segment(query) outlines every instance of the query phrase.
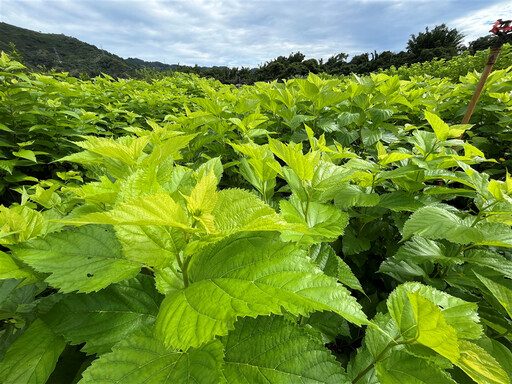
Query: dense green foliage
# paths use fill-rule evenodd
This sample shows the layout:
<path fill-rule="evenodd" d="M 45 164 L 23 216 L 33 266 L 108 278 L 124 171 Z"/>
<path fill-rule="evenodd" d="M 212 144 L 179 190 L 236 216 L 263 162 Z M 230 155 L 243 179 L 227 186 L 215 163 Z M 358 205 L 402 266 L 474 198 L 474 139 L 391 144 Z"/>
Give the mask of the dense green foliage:
<path fill-rule="evenodd" d="M 0 128 L 2 187 L 0 220 L 0 376 L 5 383 L 314 383 L 510 383 L 512 354 L 512 179 L 509 175 L 512 75 L 508 69 L 492 73 L 470 125 L 458 125 L 479 78 L 470 72 L 458 82 L 413 73 L 407 80 L 385 74 L 325 80 L 311 73 L 307 78 L 237 88 L 182 73 L 151 82 L 105 78 L 83 81 L 61 75 L 28 74 L 21 65 L 2 54 L 0 65 Z"/>

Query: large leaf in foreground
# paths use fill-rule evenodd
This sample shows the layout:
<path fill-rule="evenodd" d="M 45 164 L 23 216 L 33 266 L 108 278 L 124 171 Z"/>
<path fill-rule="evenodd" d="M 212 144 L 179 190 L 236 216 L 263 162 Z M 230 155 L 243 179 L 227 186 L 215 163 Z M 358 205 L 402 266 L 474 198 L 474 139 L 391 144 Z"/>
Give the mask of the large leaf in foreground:
<path fill-rule="evenodd" d="M 319 340 L 315 340 L 303 329 L 281 317 L 271 316 L 272 317 L 245 318 L 236 323 L 235 330 L 230 332 L 223 340 L 225 350 L 224 367 L 223 371 L 228 383 L 244 382 L 257 384 L 280 383 L 334 383 L 338 384 L 349 383 L 349 379 L 341 366 Z"/>
<path fill-rule="evenodd" d="M 280 242 L 278 234 L 256 234 L 239 234 L 226 239 L 210 247 L 195 255 L 189 269 L 190 285 L 184 289 L 171 292 L 164 300 L 157 318 L 157 331 L 167 344 L 179 349 L 185 349 L 198 346 L 218 335 L 224 335 L 232 328 L 237 317 L 264 315 L 272 313 L 281 314 L 283 309 L 294 314 L 306 314 L 319 310 L 334 311 L 354 323 L 359 325 L 368 322 L 357 302 L 342 285 L 338 284 L 335 278 L 324 275 L 314 263 L 305 256 L 304 252 L 292 244 Z"/>
<path fill-rule="evenodd" d="M 7 351 L 4 358 L 0 363 L 0 382 L 4 384 L 42 384 L 46 383 L 48 378 L 55 367 L 60 354 L 64 348 L 65 344 L 64 340 L 52 332 L 45 323 L 40 320 L 36 320 L 10 347 Z"/>
<path fill-rule="evenodd" d="M 51 311 L 44 316 L 44 320 L 56 333 L 61 334 L 73 344 L 86 343 L 82 350 L 90 354 L 102 354 L 110 351 L 113 345 L 141 327 L 153 325 L 155 320 L 162 297 L 156 290 L 152 278 L 140 274 L 137 278 L 124 281 L 110 286 L 98 292 L 87 294 L 72 294 L 68 295 L 53 307 Z"/>
<path fill-rule="evenodd" d="M 166 348 L 161 342 L 153 336 L 152 328 L 144 328 L 114 346 L 113 352 L 104 355 L 94 362 L 83 374 L 83 379 L 78 383 L 83 384 L 138 384 L 142 383 L 151 384 L 199 383 L 203 384 L 217 384 L 220 380 L 220 366 L 222 362 L 222 344 L 218 341 L 210 343 L 198 349 L 181 352 Z"/>
<path fill-rule="evenodd" d="M 52 287 L 59 288 L 63 292 L 69 292 L 73 291 L 86 292 L 96 291 L 106 287 L 112 283 L 133 277 L 140 271 L 140 264 L 124 260 L 121 251 L 121 247 L 112 228 L 104 226 L 85 226 L 80 228 L 50 234 L 43 238 L 39 238 L 11 247 L 15 256 L 25 262 L 39 272 L 50 273 L 46 280 Z"/>

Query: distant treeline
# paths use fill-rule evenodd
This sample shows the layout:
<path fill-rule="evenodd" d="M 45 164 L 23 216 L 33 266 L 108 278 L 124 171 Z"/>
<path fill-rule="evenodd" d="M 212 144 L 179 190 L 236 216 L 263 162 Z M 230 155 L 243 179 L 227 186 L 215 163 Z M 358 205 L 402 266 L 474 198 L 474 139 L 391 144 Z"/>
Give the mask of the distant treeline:
<path fill-rule="evenodd" d="M 302 52 L 293 53 L 288 56 L 280 56 L 255 68 L 231 68 L 223 66 L 207 67 L 196 66 L 171 65 L 158 62 L 149 62 L 135 58 L 125 59 L 74 38 L 57 34 L 46 34 L 16 27 L 5 23 L 0 23 L 0 50 L 7 52 L 17 60 L 21 61 L 32 70 L 67 72 L 72 76 L 84 78 L 94 77 L 103 73 L 117 78 L 152 78 L 164 76 L 171 71 L 194 73 L 204 77 L 211 77 L 227 84 L 252 84 L 258 81 L 270 81 L 305 76 L 309 73 L 326 73 L 330 75 L 365 74 L 379 70 L 428 61 L 434 58 L 450 59 L 468 49 L 472 53 L 487 48 L 493 44 L 494 40 L 492 36 L 482 37 L 470 43 L 468 47 L 462 45 L 463 35 L 455 29 L 451 29 L 443 24 L 411 36 L 404 51 L 394 53 L 390 51 L 367 53 L 354 56 L 348 61 L 349 55 L 343 52 L 332 56 L 327 60 L 307 59 Z"/>
<path fill-rule="evenodd" d="M 486 49 L 495 44 L 495 37 L 491 35 L 482 37 L 470 43 L 468 47 L 461 44 L 464 36 L 455 29 L 451 29 L 443 24 L 431 30 L 426 28 L 425 32 L 421 32 L 417 35 L 412 35 L 407 43 L 406 50 L 396 53 L 390 51 L 366 53 L 354 56 L 348 61 L 349 54 L 340 53 L 331 57 L 327 60 L 306 59 L 305 55 L 300 52 L 290 54 L 288 57 L 280 56 L 261 65 L 256 69 L 219 67 L 205 69 L 197 66 L 193 67 L 182 66 L 177 69 L 182 72 L 195 73 L 201 76 L 212 77 L 224 83 L 238 84 L 251 84 L 257 81 L 268 81 L 286 79 L 302 76 L 306 76 L 310 73 L 325 73 L 330 75 L 367 74 L 382 69 L 396 68 L 406 65 L 429 61 L 435 59 L 450 59 L 461 54 L 466 51 L 473 55 L 478 51 Z"/>

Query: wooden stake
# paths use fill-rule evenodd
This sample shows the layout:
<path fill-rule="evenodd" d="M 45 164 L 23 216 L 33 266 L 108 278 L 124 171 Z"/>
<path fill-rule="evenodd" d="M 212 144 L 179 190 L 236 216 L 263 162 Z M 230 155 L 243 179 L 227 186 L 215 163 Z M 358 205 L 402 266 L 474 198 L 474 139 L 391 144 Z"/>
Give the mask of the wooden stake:
<path fill-rule="evenodd" d="M 461 124 L 468 124 L 475 107 L 488 77 L 492 70 L 493 66 L 496 62 L 501 51 L 501 47 L 496 48 L 492 48 L 489 55 L 486 65 L 470 102 L 468 108 L 464 117 Z"/>

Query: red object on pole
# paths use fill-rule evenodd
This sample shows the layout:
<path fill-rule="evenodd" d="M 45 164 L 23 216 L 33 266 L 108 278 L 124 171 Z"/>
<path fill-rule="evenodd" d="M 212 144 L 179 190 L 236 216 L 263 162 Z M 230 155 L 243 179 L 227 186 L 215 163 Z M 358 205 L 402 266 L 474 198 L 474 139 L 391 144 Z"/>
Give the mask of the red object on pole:
<path fill-rule="evenodd" d="M 494 24 L 490 32 L 496 35 L 504 34 L 508 33 L 512 31 L 512 20 L 508 20 L 504 21 L 502 19 L 498 19 Z"/>

